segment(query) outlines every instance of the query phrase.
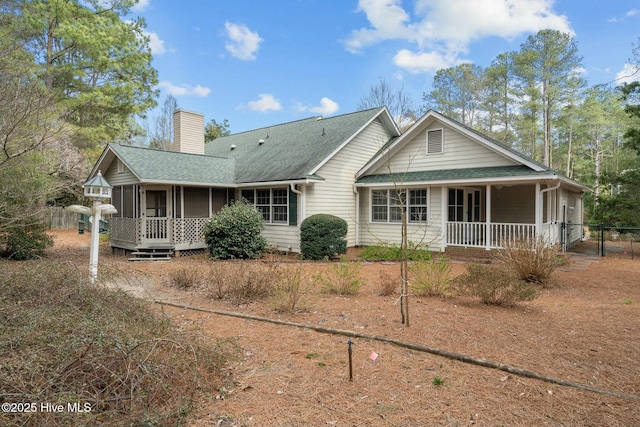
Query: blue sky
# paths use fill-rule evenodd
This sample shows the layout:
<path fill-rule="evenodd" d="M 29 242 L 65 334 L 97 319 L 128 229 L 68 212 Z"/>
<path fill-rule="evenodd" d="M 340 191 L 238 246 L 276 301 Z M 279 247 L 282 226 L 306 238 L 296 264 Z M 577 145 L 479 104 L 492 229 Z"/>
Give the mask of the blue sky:
<path fill-rule="evenodd" d="M 501 52 L 518 50 L 527 36 L 549 28 L 571 33 L 577 42 L 580 54 L 584 57 L 582 75 L 590 85 L 628 80 L 633 71 L 628 65 L 634 45 L 640 44 L 640 0 L 267 0 L 141 0 L 131 14 L 144 17 L 154 56 L 153 65 L 158 71 L 161 102 L 168 93 L 175 97 L 180 108 L 203 113 L 206 121 L 228 119 L 233 133 L 317 115 L 330 116 L 355 111 L 360 100 L 382 78 L 393 88 L 404 88 L 418 106 L 422 104 L 422 93 L 430 91 L 435 71 L 467 61 L 485 67 Z M 640 79 L 640 71 L 631 78 Z"/>

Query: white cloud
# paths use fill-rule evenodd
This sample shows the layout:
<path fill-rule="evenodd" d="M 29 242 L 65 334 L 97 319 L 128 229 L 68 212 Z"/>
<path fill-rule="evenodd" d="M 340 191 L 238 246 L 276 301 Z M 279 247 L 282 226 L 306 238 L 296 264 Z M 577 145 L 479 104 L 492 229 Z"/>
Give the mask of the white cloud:
<path fill-rule="evenodd" d="M 131 9 L 134 11 L 139 12 L 146 10 L 150 3 L 150 0 L 138 0 L 138 2 L 137 3 L 133 5 Z"/>
<path fill-rule="evenodd" d="M 640 9 L 630 9 L 626 14 L 627 17 L 631 17 L 636 15 L 639 14 L 640 14 Z"/>
<path fill-rule="evenodd" d="M 235 57 L 242 60 L 256 60 L 256 54 L 260 47 L 260 44 L 263 40 L 258 34 L 257 32 L 253 32 L 244 25 L 227 22 L 225 24 L 226 34 L 229 39 L 227 43 L 225 43 L 225 48 Z"/>
<path fill-rule="evenodd" d="M 317 113 L 324 116 L 333 114 L 339 110 L 339 104 L 327 97 L 323 97 L 320 101 L 320 106 L 313 107 L 309 108 L 309 111 Z"/>
<path fill-rule="evenodd" d="M 419 73 L 434 72 L 440 69 L 448 68 L 456 64 L 452 61 L 445 58 L 438 52 L 428 52 L 414 53 L 406 49 L 402 49 L 394 56 L 393 61 L 395 65 L 412 73 Z"/>
<path fill-rule="evenodd" d="M 258 100 L 248 102 L 248 105 L 251 110 L 262 112 L 277 111 L 282 109 L 281 103 L 270 94 L 260 94 Z"/>
<path fill-rule="evenodd" d="M 177 86 L 167 81 L 162 81 L 157 85 L 161 88 L 167 91 L 167 93 L 171 95 L 176 97 L 181 96 L 187 96 L 206 97 L 211 92 L 210 88 L 204 87 L 199 85 L 195 86 L 192 86 L 184 84 L 180 86 Z"/>
<path fill-rule="evenodd" d="M 149 46 L 153 55 L 160 55 L 165 53 L 164 41 L 160 39 L 157 33 L 149 32 L 144 31 L 144 35 L 149 38 Z"/>
<path fill-rule="evenodd" d="M 298 113 L 303 113 L 307 111 L 317 113 L 323 116 L 327 116 L 333 114 L 339 110 L 339 104 L 327 97 L 323 97 L 320 101 L 320 106 L 309 106 L 299 102 L 296 102 L 293 107 L 293 110 Z"/>
<path fill-rule="evenodd" d="M 629 63 L 625 63 L 623 69 L 616 74 L 616 84 L 630 83 L 636 81 L 640 81 L 640 67 Z"/>
<path fill-rule="evenodd" d="M 492 36 L 511 39 L 526 33 L 534 33 L 543 29 L 553 29 L 568 33 L 574 34 L 566 16 L 553 13 L 553 0 L 416 0 L 413 16 L 403 9 L 401 0 L 360 0 L 358 10 L 366 14 L 370 27 L 353 30 L 345 42 L 345 49 L 356 54 L 369 46 L 388 40 L 402 40 L 416 44 L 417 49 L 414 53 L 405 48 L 397 54 L 395 60 L 397 65 L 406 64 L 411 72 L 427 71 L 432 69 L 427 63 L 440 59 L 450 64 L 458 62 L 457 57 L 467 52 L 469 45 L 472 41 Z"/>

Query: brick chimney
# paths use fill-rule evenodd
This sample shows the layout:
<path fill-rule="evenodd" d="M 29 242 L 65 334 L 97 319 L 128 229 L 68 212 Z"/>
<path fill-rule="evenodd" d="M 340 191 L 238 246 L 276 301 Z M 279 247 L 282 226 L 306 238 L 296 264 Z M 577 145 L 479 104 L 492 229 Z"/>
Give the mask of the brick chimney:
<path fill-rule="evenodd" d="M 197 154 L 204 154 L 204 115 L 199 113 L 178 109 L 173 113 L 174 127 L 174 141 L 172 150 L 179 152 Z"/>

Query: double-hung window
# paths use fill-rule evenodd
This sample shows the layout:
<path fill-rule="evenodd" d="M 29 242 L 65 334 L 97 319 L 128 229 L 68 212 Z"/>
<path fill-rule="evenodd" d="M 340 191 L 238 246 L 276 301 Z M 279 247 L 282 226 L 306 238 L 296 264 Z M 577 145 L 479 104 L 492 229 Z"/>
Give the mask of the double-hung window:
<path fill-rule="evenodd" d="M 426 223 L 428 218 L 427 214 L 428 210 L 428 190 L 425 188 L 417 189 L 404 189 L 400 190 L 390 189 L 375 189 L 371 190 L 371 222 L 402 222 L 402 212 L 408 212 L 408 222 L 413 223 Z"/>
<path fill-rule="evenodd" d="M 241 193 L 241 197 L 250 204 L 255 206 L 262 214 L 263 218 L 266 223 L 278 223 L 288 224 L 288 188 L 284 188 L 243 189 Z"/>

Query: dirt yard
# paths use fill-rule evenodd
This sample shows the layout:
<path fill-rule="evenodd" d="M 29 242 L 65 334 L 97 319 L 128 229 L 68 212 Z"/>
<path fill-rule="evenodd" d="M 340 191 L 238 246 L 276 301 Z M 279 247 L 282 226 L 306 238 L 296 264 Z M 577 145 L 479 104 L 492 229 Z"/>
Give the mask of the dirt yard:
<path fill-rule="evenodd" d="M 124 256 L 113 256 L 106 242 L 101 245 L 100 271 L 127 271 L 128 281 L 118 285 L 142 298 L 163 300 L 207 309 L 237 312 L 287 321 L 389 338 L 500 363 L 612 393 L 605 394 L 525 377 L 496 369 L 482 367 L 372 339 L 353 338 L 353 381 L 349 381 L 347 336 L 317 332 L 313 330 L 160 305 L 156 307 L 186 327 L 195 327 L 211 338 L 235 338 L 244 356 L 230 365 L 236 386 L 202 398 L 193 426 L 581 426 L 640 426 L 640 279 L 640 258 L 631 259 L 626 253 L 602 257 L 575 255 L 554 274 L 552 285 L 533 301 L 508 308 L 485 306 L 470 298 L 410 298 L 410 328 L 402 324 L 397 297 L 379 297 L 377 283 L 382 272 L 398 276 L 400 266 L 392 263 L 365 263 L 360 271 L 365 284 L 357 296 L 347 297 L 312 292 L 308 297 L 309 310 L 289 315 L 275 313 L 268 301 L 241 306 L 212 299 L 204 289 L 183 291 L 168 286 L 170 271 L 185 268 L 206 271 L 211 261 L 205 255 L 174 259 L 168 262 L 128 262 Z M 50 257 L 72 261 L 82 268 L 88 264 L 90 234 L 78 235 L 76 230 L 54 231 L 55 245 L 50 251 Z M 327 263 L 305 263 L 305 270 L 312 274 L 328 268 Z M 465 272 L 465 260 L 452 260 L 452 276 Z"/>

